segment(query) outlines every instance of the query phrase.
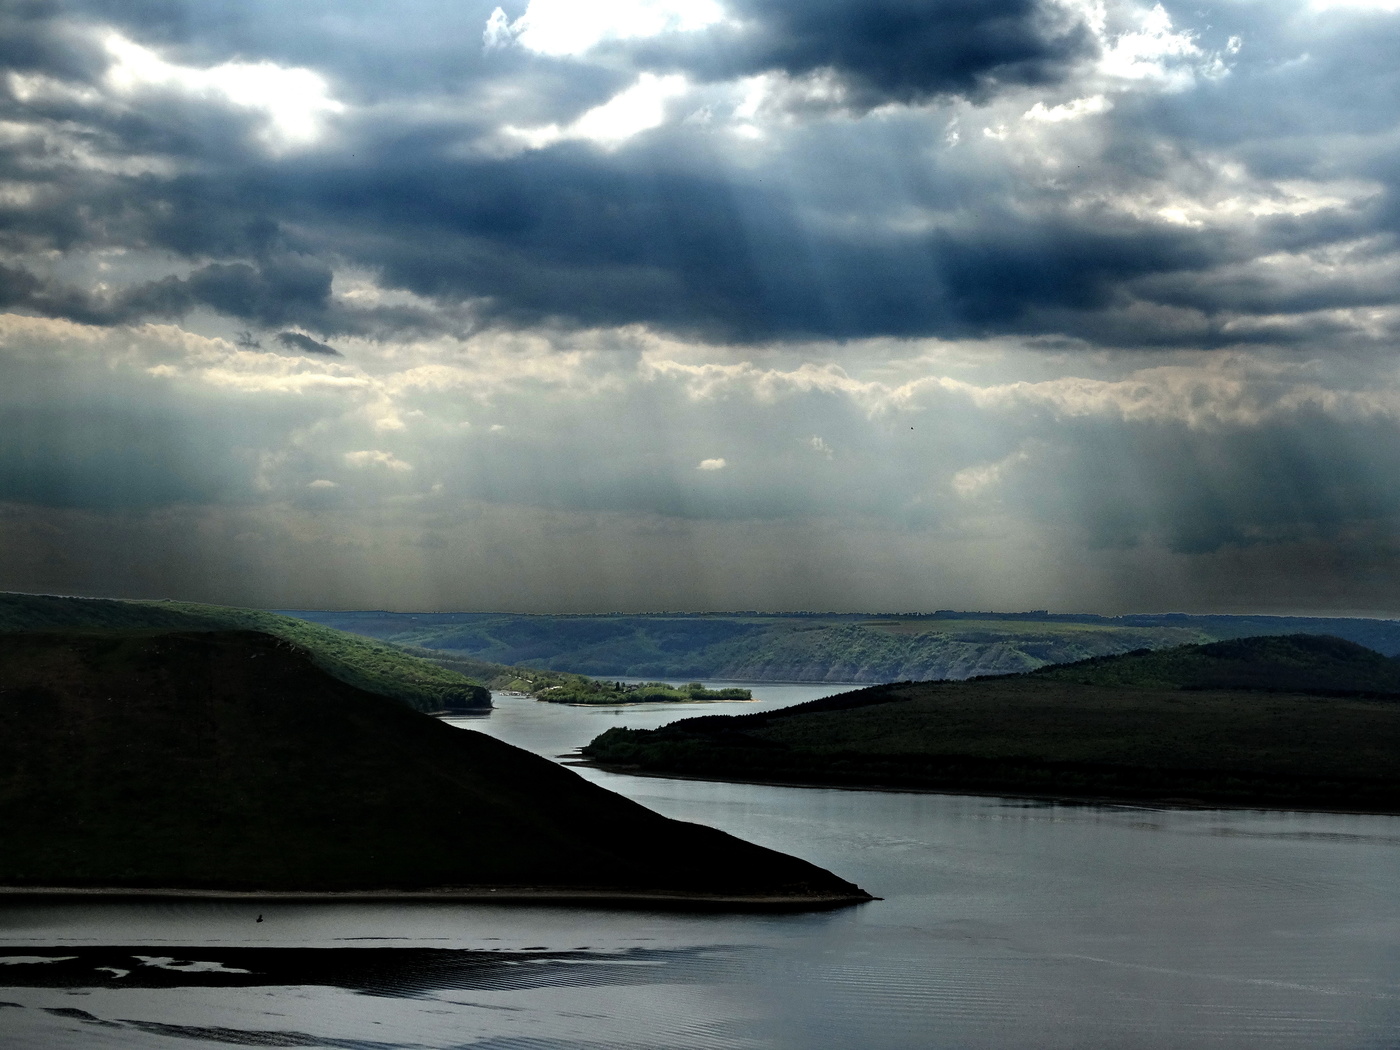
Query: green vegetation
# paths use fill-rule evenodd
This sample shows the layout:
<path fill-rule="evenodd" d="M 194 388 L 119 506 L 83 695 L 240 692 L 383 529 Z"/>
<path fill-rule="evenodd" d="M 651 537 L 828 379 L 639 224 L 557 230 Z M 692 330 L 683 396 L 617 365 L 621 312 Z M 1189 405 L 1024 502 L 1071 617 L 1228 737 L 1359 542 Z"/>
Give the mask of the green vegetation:
<path fill-rule="evenodd" d="M 739 688 L 706 689 L 698 681 L 678 688 L 663 682 L 650 682 L 637 684 L 598 680 L 582 675 L 501 665 L 468 658 L 459 658 L 436 650 L 406 647 L 405 651 L 481 681 L 491 690 L 523 694 L 542 701 L 570 704 L 620 705 L 659 702 L 704 702 L 722 700 L 751 700 L 751 690 Z"/>
<path fill-rule="evenodd" d="M 1343 639 L 1323 636 L 1292 635 L 1233 640 L 1161 651 L 1143 651 L 1110 658 L 1096 658 L 1072 664 L 1047 667 L 1032 673 L 1036 679 L 1125 688 L 1243 690 L 1341 695 L 1373 694 L 1400 698 L 1400 661 Z"/>
<path fill-rule="evenodd" d="M 89 629 L 79 631 L 0 634 L 0 886 L 26 887 L 355 892 L 382 891 L 476 891 L 570 893 L 809 907 L 869 899 L 860 889 L 815 866 L 707 828 L 671 820 L 585 781 L 565 768 L 475 732 L 459 729 L 332 678 L 306 650 L 266 634 L 238 631 L 157 632 Z"/>
<path fill-rule="evenodd" d="M 646 772 L 730 779 L 1108 799 L 1333 808 L 1400 813 L 1400 662 L 1340 639 L 1300 635 L 1249 639 L 1103 658 L 1026 674 L 956 682 L 899 683 L 877 686 L 774 712 L 686 719 L 653 731 L 609 730 L 583 749 L 590 760 Z"/>
<path fill-rule="evenodd" d="M 305 648 L 322 668 L 348 684 L 397 699 L 418 710 L 434 712 L 490 708 L 489 690 L 517 692 L 553 702 L 626 704 L 665 700 L 674 702 L 750 698 L 747 690 L 731 690 L 724 694 L 673 689 L 663 683 L 649 683 L 646 693 L 614 682 L 599 683 L 584 675 L 500 664 L 456 653 L 375 640 L 319 623 L 280 613 L 170 601 L 113 600 L 0 593 L 0 633 L 63 628 L 146 630 L 256 630 L 284 639 Z"/>
<path fill-rule="evenodd" d="M 475 659 L 444 651 L 411 646 L 397 646 L 401 651 L 480 682 L 489 690 L 536 696 L 552 688 L 562 686 L 574 687 L 594 681 L 587 677 L 566 672 L 546 671 L 525 667 L 504 665 Z"/>
<path fill-rule="evenodd" d="M 1387 654 L 1400 653 L 1400 622 L 1383 620 L 1274 617 L 1157 615 L 1110 617 L 1033 613 L 1010 614 L 945 612 L 925 615 L 773 614 L 746 613 L 567 616 L 456 613 L 302 612 L 293 615 L 370 637 L 438 652 L 451 658 L 607 677 L 851 683 L 938 679 L 1025 672 L 1042 666 L 1128 652 L 1268 634 L 1334 634 Z"/>
<path fill-rule="evenodd" d="M 625 683 L 579 678 L 577 682 L 550 687 L 537 694 L 537 698 L 555 703 L 610 705 L 665 702 L 745 701 L 753 698 L 750 690 L 739 688 L 706 689 L 700 682 L 689 683 L 681 687 L 675 687 L 663 682 Z"/>
<path fill-rule="evenodd" d="M 322 669 L 349 685 L 393 698 L 421 711 L 485 709 L 490 707 L 489 691 L 468 677 L 391 645 L 277 613 L 171 601 L 134 601 L 0 593 L 0 633 L 61 629 L 189 631 L 218 630 L 248 630 L 264 632 L 304 648 Z"/>

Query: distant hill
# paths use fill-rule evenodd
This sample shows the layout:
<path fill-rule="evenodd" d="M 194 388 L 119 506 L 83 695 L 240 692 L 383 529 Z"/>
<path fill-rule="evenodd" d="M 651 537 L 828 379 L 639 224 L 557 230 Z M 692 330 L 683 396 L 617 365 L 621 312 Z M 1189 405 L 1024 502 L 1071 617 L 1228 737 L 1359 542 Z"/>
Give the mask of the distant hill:
<path fill-rule="evenodd" d="M 1400 812 L 1400 662 L 1341 639 L 1298 635 L 1246 639 L 1101 658 L 1024 674 L 953 682 L 899 683 L 872 687 L 777 711 L 686 719 L 652 731 L 612 729 L 591 742 L 583 752 L 600 764 L 646 772 L 744 780 L 936 789 L 959 792 Z"/>
<path fill-rule="evenodd" d="M 1400 622 L 1374 619 L 1165 614 L 1112 617 L 1044 613 L 943 612 L 919 615 L 736 613 L 572 616 L 469 613 L 298 612 L 289 615 L 397 644 L 418 646 L 458 660 L 476 660 L 603 677 L 852 683 L 965 678 L 1017 672 L 1099 656 L 1251 636 L 1303 633 L 1335 635 L 1392 656 L 1400 652 Z"/>
<path fill-rule="evenodd" d="M 140 633 L 89 630 L 0 636 L 0 886 L 272 892 L 443 892 L 494 897 L 569 895 L 801 906 L 827 905 L 869 899 L 862 891 L 820 868 L 705 827 L 670 820 L 588 782 L 563 767 L 475 732 L 459 729 L 334 679 L 305 649 L 266 634 L 240 631 Z"/>
<path fill-rule="evenodd" d="M 391 645 L 277 613 L 183 602 L 122 600 L 0 593 L 0 633 L 62 629 L 186 631 L 199 630 L 252 630 L 274 635 L 304 648 L 321 667 L 345 683 L 401 701 L 422 711 L 482 709 L 490 707 L 490 692 L 475 680 Z"/>

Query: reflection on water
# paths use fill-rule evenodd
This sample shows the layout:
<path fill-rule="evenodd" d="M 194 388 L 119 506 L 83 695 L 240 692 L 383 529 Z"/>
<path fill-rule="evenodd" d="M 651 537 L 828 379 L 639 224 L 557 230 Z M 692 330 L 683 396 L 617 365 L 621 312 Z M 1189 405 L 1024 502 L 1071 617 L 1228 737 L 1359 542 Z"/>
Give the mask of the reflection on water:
<path fill-rule="evenodd" d="M 11 903 L 0 906 L 0 1044 L 9 1047 L 208 1047 L 212 1045 L 381 1048 L 668 1048 L 1321 1047 L 1375 1048 L 1400 1046 L 1400 820 L 1385 817 L 1064 806 L 970 797 L 769 787 L 623 777 L 584 768 L 582 774 L 671 816 L 708 823 L 821 863 L 887 899 L 856 908 L 812 915 L 710 915 L 553 907 L 212 902 Z M 461 723 L 551 756 L 564 755 L 612 724 L 650 726 L 695 713 L 761 709 L 758 704 L 612 709 L 570 708 L 501 696 L 490 718 Z M 765 707 L 822 695 L 824 687 L 786 686 L 780 701 L 760 685 Z"/>
<path fill-rule="evenodd" d="M 607 953 L 581 949 L 564 953 L 536 947 L 517 954 L 499 949 L 477 950 L 413 947 L 239 947 L 206 944 L 191 946 L 58 946 L 23 955 L 0 956 L 6 986 L 17 988 L 242 988 L 280 986 L 323 986 L 382 996 L 415 997 L 451 990 L 514 990 L 561 985 L 598 986 L 635 983 L 638 967 L 648 967 L 646 982 L 693 980 L 694 968 L 682 964 L 709 953 L 693 949 L 628 949 Z"/>

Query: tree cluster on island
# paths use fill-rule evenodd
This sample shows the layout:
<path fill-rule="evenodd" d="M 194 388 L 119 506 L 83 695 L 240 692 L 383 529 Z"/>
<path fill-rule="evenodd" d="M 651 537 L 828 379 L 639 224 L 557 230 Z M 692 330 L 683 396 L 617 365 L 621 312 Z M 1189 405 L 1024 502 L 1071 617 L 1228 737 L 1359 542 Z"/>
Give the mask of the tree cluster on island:
<path fill-rule="evenodd" d="M 692 682 L 676 687 L 664 682 L 646 682 L 636 683 L 591 679 L 575 676 L 577 680 L 564 684 L 551 686 L 533 694 L 537 699 L 556 703 L 606 705 L 652 703 L 677 703 L 752 700 L 750 689 L 732 687 L 709 689 L 699 682 Z"/>

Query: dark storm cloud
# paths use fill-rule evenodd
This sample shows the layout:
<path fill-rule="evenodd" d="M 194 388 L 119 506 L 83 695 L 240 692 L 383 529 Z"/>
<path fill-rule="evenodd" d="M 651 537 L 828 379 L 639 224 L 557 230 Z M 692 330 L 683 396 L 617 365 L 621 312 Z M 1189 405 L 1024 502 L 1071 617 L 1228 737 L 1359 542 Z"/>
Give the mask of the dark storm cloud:
<path fill-rule="evenodd" d="M 151 319 L 178 319 L 201 307 L 266 328 L 298 323 L 322 331 L 367 330 L 372 311 L 356 315 L 336 308 L 328 301 L 332 274 L 323 262 L 286 256 L 257 265 L 242 263 L 204 265 L 185 278 L 168 277 L 135 286 L 113 295 L 95 293 L 58 280 L 42 277 L 22 268 L 0 266 L 0 306 L 90 324 L 130 323 Z"/>
<path fill-rule="evenodd" d="M 101 72 L 104 64 L 98 47 L 68 31 L 61 17 L 66 14 L 65 6 L 56 0 L 17 0 L 0 8 L 0 68 L 22 72 L 43 72 L 87 81 Z"/>
<path fill-rule="evenodd" d="M 110 315 L 87 291 L 42 278 L 24 268 L 0 265 L 0 308 L 22 311 L 86 322 L 101 323 L 110 320 Z"/>
<path fill-rule="evenodd" d="M 172 276 L 134 284 L 115 291 L 96 291 L 50 276 L 40 275 L 22 267 L 0 264 L 0 308 L 98 325 L 133 323 L 149 320 L 178 320 L 201 308 L 262 328 L 296 325 L 330 335 L 363 335 L 375 338 L 429 334 L 441 331 L 446 320 L 417 307 L 389 306 L 349 307 L 331 298 L 332 273 L 327 263 L 311 255 L 284 253 L 250 262 L 207 263 L 184 277 Z M 295 336 L 306 343 L 279 341 L 312 352 L 335 355 L 340 352 L 304 335 Z"/>
<path fill-rule="evenodd" d="M 888 101 L 910 102 L 942 95 L 982 95 L 1003 84 L 1045 84 L 1062 78 L 1074 62 L 1095 52 L 1095 42 L 1083 25 L 1030 0 L 739 0 L 732 8 L 741 26 L 714 29 L 699 38 L 635 48 L 636 59 L 682 69 L 707 80 L 780 71 L 793 77 L 828 70 L 846 82 L 856 106 L 870 107 Z"/>
<path fill-rule="evenodd" d="M 422 316 L 350 318 L 328 301 L 332 257 L 380 270 L 389 282 L 448 303 L 485 298 L 484 314 L 512 324 L 557 317 L 585 324 L 649 323 L 729 338 L 931 331 L 990 310 L 962 288 L 947 287 L 937 271 L 938 243 L 846 243 L 810 233 L 780 192 L 736 182 L 704 163 L 679 171 L 644 153 L 611 159 L 579 146 L 491 162 L 448 155 L 459 125 L 400 130 L 365 124 L 355 157 L 260 162 L 245 146 L 257 115 L 201 99 L 197 115 L 186 99 L 161 94 L 130 107 L 93 111 L 70 99 L 37 98 L 19 107 L 57 126 L 83 122 L 85 142 L 113 153 L 146 152 L 193 160 L 208 173 L 169 179 L 74 170 L 45 172 L 46 194 L 8 215 L 0 236 L 14 251 L 140 245 L 196 262 L 195 271 L 98 296 L 21 279 L 12 299 L 35 311 L 87 321 L 177 318 L 200 306 L 264 328 L 295 325 L 321 333 L 431 327 Z M 349 35 L 328 9 L 230 9 L 155 0 L 149 3 L 33 4 L 9 19 L 32 68 L 92 84 L 103 70 L 100 49 L 73 29 L 83 21 L 112 24 L 180 60 L 212 62 L 240 56 L 240 44 L 259 45 L 253 54 L 365 74 L 350 93 L 367 98 L 397 78 L 390 65 L 438 70 L 436 89 L 499 76 L 564 76 L 565 117 L 604 99 L 627 81 L 583 63 L 499 53 L 473 59 L 488 8 L 472 9 L 472 47 L 448 34 L 403 34 L 401 16 L 386 22 L 369 7 L 359 12 L 370 24 Z M 738 12 L 748 27 L 742 39 L 719 42 L 733 71 L 838 69 L 861 97 L 903 99 L 1044 79 L 1088 47 L 1081 27 L 1056 22 L 1027 0 L 989 0 L 974 4 L 846 3 L 810 5 L 754 3 Z M 28 140 L 0 154 L 0 168 L 33 177 L 51 143 Z M 455 70 L 444 66 L 448 39 Z M 441 19 L 440 4 L 422 12 Z"/>
<path fill-rule="evenodd" d="M 287 331 L 276 334 L 275 341 L 284 347 L 309 353 L 331 356 L 343 356 L 339 350 L 327 344 L 318 341 L 300 333 Z"/>
<path fill-rule="evenodd" d="M 965 94 L 990 107 L 1032 83 L 1072 93 L 1102 44 L 1070 14 L 1024 0 L 948 3 L 749 0 L 732 8 L 738 24 L 602 45 L 599 60 L 528 55 L 520 45 L 482 53 L 480 38 L 489 4 L 456 9 L 420 2 L 415 30 L 365 4 L 336 19 L 336 7 L 167 3 L 36 4 L 14 8 L 4 23 L 32 66 L 81 83 L 99 83 L 103 58 L 75 27 L 106 22 L 190 64 L 267 58 L 325 71 L 338 98 L 387 100 L 424 92 L 478 100 L 507 85 L 521 106 L 493 119 L 480 107 L 421 108 L 407 121 L 392 107 L 347 115 L 332 147 L 270 155 L 256 145 L 259 111 L 165 90 L 97 108 L 68 96 L 10 98 L 9 109 L 36 119 L 33 130 L 0 145 L 0 174 L 39 187 L 27 202 L 0 201 L 0 242 L 12 255 L 7 301 L 15 308 L 93 322 L 178 318 L 200 308 L 261 328 L 386 337 L 440 330 L 461 322 L 409 308 L 351 308 L 332 295 L 332 269 L 351 265 L 454 311 L 495 323 L 644 324 L 726 340 L 887 335 L 1056 334 L 1144 346 L 1210 345 L 1261 338 L 1234 322 L 1241 316 L 1285 316 L 1394 300 L 1388 273 L 1320 279 L 1248 268 L 1260 256 L 1326 247 L 1395 225 L 1394 152 L 1354 136 L 1392 124 L 1397 80 L 1383 62 L 1400 20 L 1341 18 L 1314 32 L 1298 19 L 1229 8 L 1207 33 L 1217 46 L 1236 28 L 1248 39 L 1229 75 L 1187 78 L 1180 90 L 1121 92 L 1098 121 L 1103 141 L 1048 185 L 1009 175 L 971 124 L 964 145 L 931 152 L 929 116 L 901 115 L 866 124 L 816 124 L 775 146 L 765 165 L 735 170 L 717 145 L 686 126 L 655 129 L 612 151 L 572 141 L 506 155 L 464 146 L 499 122 L 566 121 L 629 84 L 626 62 L 717 78 L 758 71 L 835 71 L 860 105 Z M 1210 181 L 1211 150 L 1228 146 L 1260 178 L 1370 179 L 1380 188 L 1366 204 L 1222 222 L 1172 223 L 1140 210 L 1067 206 L 1080 191 L 1144 199 L 1183 180 Z M 136 280 L 99 294 L 12 261 L 30 251 L 136 248 L 182 259 L 179 275 Z M 54 158 L 78 145 L 114 162 L 127 154 L 174 158 L 179 172 L 123 174 L 115 163 L 63 166 Z M 922 231 L 901 221 L 903 210 L 935 216 Z M 1334 127 L 1352 134 L 1335 149 L 1321 144 Z M 1293 337 L 1274 326 L 1269 339 L 1310 338 L 1302 320 Z M 1019 121 L 1025 104 L 996 118 Z"/>
<path fill-rule="evenodd" d="M 230 185 L 178 186 L 154 196 L 147 232 L 156 243 L 194 257 L 248 248 L 254 213 L 286 216 L 300 225 L 299 253 L 257 263 L 216 264 L 134 291 L 126 298 L 127 309 L 173 316 L 194 302 L 267 326 L 294 323 L 326 333 L 356 330 L 329 302 L 330 271 L 315 255 L 327 252 L 375 269 L 388 284 L 448 302 L 486 296 L 482 315 L 518 325 L 556 317 L 594 326 L 647 320 L 665 327 L 729 338 L 942 334 L 1033 328 L 1037 314 L 1050 309 L 1090 311 L 1110 306 L 1125 281 L 1145 274 L 1193 272 L 1247 255 L 1251 244 L 1219 235 L 1125 221 L 1090 228 L 1048 218 L 1035 227 L 1003 210 L 987 208 L 977 227 L 916 237 L 868 228 L 846 235 L 810 231 L 796 219 L 794 202 L 781 191 L 682 172 L 620 168 L 577 146 L 495 161 L 446 161 L 427 152 L 371 168 L 249 174 Z M 204 188 L 219 200 L 215 221 L 203 224 Z"/>

